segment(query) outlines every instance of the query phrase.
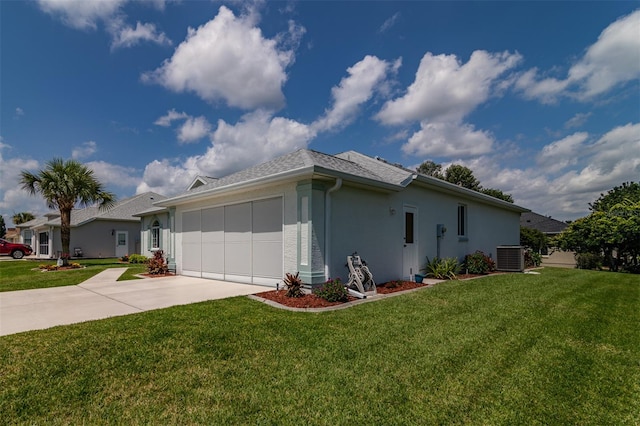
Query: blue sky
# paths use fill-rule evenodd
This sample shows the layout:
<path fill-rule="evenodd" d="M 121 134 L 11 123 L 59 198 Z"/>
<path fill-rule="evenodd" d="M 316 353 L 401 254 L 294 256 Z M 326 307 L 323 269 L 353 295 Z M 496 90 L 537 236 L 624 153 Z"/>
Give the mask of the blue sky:
<path fill-rule="evenodd" d="M 574 219 L 588 213 L 588 203 L 621 182 L 640 180 L 640 2 L 320 2 L 116 1 L 43 0 L 0 2 L 1 51 L 0 64 L 0 211 L 9 225 L 12 214 L 26 210 L 40 215 L 48 209 L 41 200 L 22 191 L 17 183 L 20 170 L 37 170 L 53 157 L 74 158 L 85 163 L 121 199 L 150 189 L 169 196 L 183 191 L 196 175 L 222 176 L 303 147 L 333 154 L 352 149 L 414 168 L 425 160 L 469 166 L 483 185 L 512 194 L 517 204 L 558 219 Z"/>

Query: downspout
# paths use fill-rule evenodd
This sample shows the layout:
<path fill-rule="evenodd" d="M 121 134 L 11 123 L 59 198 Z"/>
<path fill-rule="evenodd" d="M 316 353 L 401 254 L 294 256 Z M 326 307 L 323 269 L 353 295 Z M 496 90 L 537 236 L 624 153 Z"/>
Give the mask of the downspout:
<path fill-rule="evenodd" d="M 326 191 L 325 196 L 325 251 L 324 255 L 325 263 L 325 279 L 329 279 L 330 277 L 329 261 L 331 252 L 330 248 L 331 246 L 331 235 L 330 228 L 331 222 L 330 218 L 331 214 L 331 198 L 330 194 L 340 189 L 342 185 L 342 178 L 336 178 L 336 181 L 334 185 Z"/>

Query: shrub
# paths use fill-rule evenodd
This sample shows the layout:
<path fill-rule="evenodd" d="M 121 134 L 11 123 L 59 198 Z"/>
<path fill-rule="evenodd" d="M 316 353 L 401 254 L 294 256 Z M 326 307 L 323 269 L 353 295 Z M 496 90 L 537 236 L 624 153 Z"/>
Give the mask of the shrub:
<path fill-rule="evenodd" d="M 125 255 L 121 257 L 120 260 L 120 261 L 125 262 L 129 262 L 129 256 L 127 255 Z"/>
<path fill-rule="evenodd" d="M 79 263 L 75 262 L 74 262 L 70 264 L 70 267 L 74 269 L 82 268 L 81 267 L 81 265 Z"/>
<path fill-rule="evenodd" d="M 304 294 L 302 290 L 302 281 L 299 277 L 299 272 L 293 275 L 287 272 L 283 281 L 286 289 L 286 297 L 292 297 L 296 298 L 298 297 L 302 297 Z"/>
<path fill-rule="evenodd" d="M 131 256 L 130 254 L 128 261 L 133 264 L 141 264 L 146 263 L 150 259 L 145 256 L 140 254 L 132 254 Z"/>
<path fill-rule="evenodd" d="M 391 289 L 400 287 L 402 284 L 402 282 L 398 280 L 394 280 L 387 282 L 384 286 L 387 288 Z"/>
<path fill-rule="evenodd" d="M 471 274 L 487 274 L 488 272 L 492 272 L 496 270 L 495 262 L 481 251 L 479 250 L 472 254 L 469 254 L 465 257 L 464 266 L 467 272 Z"/>
<path fill-rule="evenodd" d="M 317 296 L 322 298 L 330 302 L 344 302 L 348 301 L 348 292 L 344 284 L 342 284 L 340 279 L 338 278 L 332 280 L 328 280 L 323 286 L 314 290 L 313 293 Z"/>
<path fill-rule="evenodd" d="M 150 259 L 147 264 L 147 273 L 154 275 L 160 275 L 168 273 L 168 267 L 163 256 L 164 253 L 163 250 L 159 250 L 154 253 L 154 257 Z"/>
<path fill-rule="evenodd" d="M 528 249 L 524 251 L 524 258 L 525 268 L 529 268 L 536 267 L 540 266 L 542 261 L 542 255 L 537 252 Z"/>
<path fill-rule="evenodd" d="M 458 274 L 460 270 L 460 264 L 456 258 L 443 258 L 445 259 L 435 258 L 431 260 L 427 257 L 427 262 L 425 266 L 422 270 L 426 275 L 427 277 L 431 277 L 437 279 L 450 279 L 452 280 L 457 279 L 456 274 Z"/>
<path fill-rule="evenodd" d="M 593 253 L 580 253 L 576 255 L 576 268 L 581 269 L 594 269 L 601 270 L 603 262 L 603 259 L 601 255 Z"/>

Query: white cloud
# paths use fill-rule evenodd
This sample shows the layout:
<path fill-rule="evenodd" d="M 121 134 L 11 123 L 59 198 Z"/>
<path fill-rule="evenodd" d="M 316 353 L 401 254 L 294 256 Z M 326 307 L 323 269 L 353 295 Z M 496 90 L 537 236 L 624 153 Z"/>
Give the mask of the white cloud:
<path fill-rule="evenodd" d="M 324 115 L 313 123 L 312 127 L 318 131 L 324 131 L 343 128 L 355 118 L 361 104 L 367 102 L 382 85 L 391 65 L 387 62 L 369 55 L 348 69 L 349 76 L 342 79 L 339 85 L 332 88 L 333 106 L 326 111 Z"/>
<path fill-rule="evenodd" d="M 576 114 L 563 125 L 567 129 L 580 127 L 586 123 L 589 118 L 592 114 L 591 112 L 587 113 L 578 113 Z"/>
<path fill-rule="evenodd" d="M 17 119 L 21 118 L 25 114 L 23 109 L 19 107 L 18 106 L 15 110 L 15 113 L 14 118 Z"/>
<path fill-rule="evenodd" d="M 151 42 L 160 45 L 172 45 L 171 40 L 152 23 L 142 23 L 138 21 L 135 28 L 125 23 L 126 16 L 122 9 L 129 0 L 37 0 L 42 11 L 60 19 L 67 26 L 81 30 L 96 30 L 101 22 L 112 39 L 111 49 L 135 46 L 143 41 Z M 160 10 L 164 10 L 164 0 L 152 0 L 145 3 L 153 4 Z"/>
<path fill-rule="evenodd" d="M 491 151 L 493 144 L 493 136 L 488 132 L 475 129 L 473 125 L 444 122 L 439 122 L 435 123 L 421 123 L 421 129 L 412 135 L 409 139 L 401 148 L 405 154 L 427 157 L 467 157 L 486 154 Z"/>
<path fill-rule="evenodd" d="M 154 123 L 156 125 L 165 127 L 169 127 L 173 121 L 178 120 L 185 119 L 190 116 L 184 112 L 178 112 L 174 109 L 170 109 L 164 116 L 158 118 Z"/>
<path fill-rule="evenodd" d="M 616 87 L 640 78 L 640 38 L 638 30 L 640 26 L 640 9 L 610 24 L 600 35 L 595 43 L 588 48 L 584 56 L 577 61 L 569 70 L 565 79 L 559 79 L 551 77 L 539 79 L 537 69 L 532 69 L 522 74 L 517 81 L 515 87 L 520 90 L 526 98 L 539 100 L 544 103 L 556 102 L 559 96 L 572 96 L 583 101 L 587 101 Z"/>
<path fill-rule="evenodd" d="M 166 196 L 170 196 L 175 195 L 186 190 L 187 187 L 200 172 L 195 168 L 188 168 L 184 166 L 186 165 L 173 163 L 167 159 L 159 160 L 155 160 L 146 165 L 142 178 L 142 182 L 136 187 L 136 194 L 153 191 Z"/>
<path fill-rule="evenodd" d="M 194 142 L 206 136 L 211 130 L 211 125 L 204 116 L 193 117 L 184 112 L 178 112 L 174 109 L 170 109 L 164 116 L 158 118 L 154 123 L 159 126 L 166 127 L 171 126 L 174 121 L 179 121 L 184 120 L 184 122 L 176 131 L 178 139 L 181 143 L 189 143 Z"/>
<path fill-rule="evenodd" d="M 383 124 L 400 124 L 418 121 L 445 121 L 454 122 L 460 120 L 490 97 L 492 87 L 499 76 L 519 63 L 521 59 L 521 55 L 505 52 L 492 54 L 484 51 L 474 51 L 466 64 L 462 64 L 455 55 L 434 55 L 430 53 L 425 54 L 416 73 L 415 81 L 409 86 L 404 96 L 387 102 L 376 116 Z"/>
<path fill-rule="evenodd" d="M 178 138 L 181 143 L 189 143 L 197 141 L 207 135 L 211 131 L 211 126 L 204 116 L 200 116 L 198 117 L 189 117 L 178 130 Z"/>
<path fill-rule="evenodd" d="M 3 152 L 11 149 L 11 146 L 3 142 L 0 136 L 0 213 L 6 218 L 10 219 L 13 213 L 27 211 L 38 214 L 48 211 L 46 204 L 42 198 L 37 196 L 31 196 L 28 192 L 23 190 L 19 184 L 20 174 L 23 170 L 35 170 L 39 167 L 39 163 L 35 160 L 31 159 L 15 158 L 6 158 Z"/>
<path fill-rule="evenodd" d="M 131 47 L 145 41 L 151 42 L 160 45 L 171 46 L 172 42 L 163 32 L 159 32 L 154 24 L 150 23 L 142 23 L 138 21 L 135 28 L 128 26 L 124 26 L 114 31 L 111 48 L 116 49 L 122 47 Z"/>
<path fill-rule="evenodd" d="M 387 31 L 395 25 L 398 21 L 401 15 L 400 12 L 396 12 L 396 13 L 387 19 L 381 26 L 378 31 L 378 33 L 383 33 Z"/>
<path fill-rule="evenodd" d="M 595 200 L 604 192 L 626 181 L 637 181 L 640 174 L 640 150 L 640 123 L 631 123 L 610 130 L 593 143 L 589 143 L 587 133 L 577 133 L 545 146 L 538 155 L 538 159 L 545 157 L 550 161 L 554 156 L 566 164 L 561 168 L 540 167 L 536 164 L 522 169 L 514 168 L 503 168 L 498 154 L 486 155 L 467 161 L 455 161 L 471 168 L 484 187 L 498 188 L 513 195 L 516 203 L 540 213 L 562 219 L 574 219 L 588 214 L 588 204 Z"/>
<path fill-rule="evenodd" d="M 114 16 L 127 0 L 96 1 L 78 0 L 38 0 L 39 7 L 45 12 L 60 18 L 66 25 L 74 28 L 83 30 L 90 29 L 96 29 L 99 21 L 107 20 Z"/>
<path fill-rule="evenodd" d="M 72 158 L 77 160 L 82 159 L 89 157 L 94 154 L 97 150 L 97 143 L 94 141 L 86 141 L 80 147 L 76 147 L 72 150 Z"/>
<path fill-rule="evenodd" d="M 270 112 L 261 110 L 245 114 L 235 126 L 219 119 L 217 129 L 211 135 L 212 144 L 204 154 L 189 157 L 181 162 L 165 160 L 152 162 L 146 166 L 141 184 L 137 187 L 137 193 L 153 190 L 166 195 L 174 194 L 184 191 L 189 183 L 198 175 L 222 177 L 237 171 L 272 159 L 301 148 L 306 148 L 316 134 L 309 126 L 283 117 L 273 117 Z"/>
<path fill-rule="evenodd" d="M 577 154 L 584 147 L 589 135 L 585 132 L 579 132 L 568 136 L 560 140 L 544 146 L 537 158 L 537 164 L 550 173 L 554 173 L 573 165 L 577 164 L 578 158 Z"/>
<path fill-rule="evenodd" d="M 142 75 L 142 81 L 158 83 L 175 92 L 193 92 L 203 99 L 212 102 L 223 100 L 230 106 L 246 109 L 262 108 L 278 108 L 284 105 L 284 96 L 281 89 L 287 78 L 285 70 L 294 60 L 294 51 L 279 49 L 278 41 L 264 38 L 260 29 L 256 25 L 254 13 L 237 17 L 226 6 L 221 6 L 216 17 L 197 29 L 189 28 L 187 37 L 176 49 L 172 57 L 155 70 Z M 295 30 L 291 37 L 299 37 L 300 30 Z M 279 40 L 283 45 L 285 37 L 280 36 Z"/>
<path fill-rule="evenodd" d="M 93 161 L 84 164 L 89 168 L 94 171 L 96 178 L 104 185 L 108 187 L 111 186 L 126 188 L 135 187 L 140 181 L 139 171 L 131 167 L 126 167 L 101 161 Z"/>
<path fill-rule="evenodd" d="M 219 120 L 217 129 L 211 136 L 212 145 L 204 155 L 194 157 L 190 159 L 205 175 L 220 177 L 244 168 L 260 163 L 301 148 L 306 148 L 310 140 L 314 138 L 316 134 L 309 126 L 283 117 L 272 117 L 271 113 L 261 110 L 244 115 L 240 121 L 234 125 L 227 124 L 224 120 Z"/>

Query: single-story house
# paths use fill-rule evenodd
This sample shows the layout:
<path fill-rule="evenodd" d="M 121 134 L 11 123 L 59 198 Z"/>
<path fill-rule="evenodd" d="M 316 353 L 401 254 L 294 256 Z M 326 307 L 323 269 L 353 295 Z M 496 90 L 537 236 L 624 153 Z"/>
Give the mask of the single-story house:
<path fill-rule="evenodd" d="M 154 203 L 156 210 L 141 214 L 145 228 L 157 219 L 159 225 L 169 222 L 170 232 L 155 232 L 164 239 L 156 244 L 163 248 L 171 266 L 184 275 L 276 286 L 287 272 L 298 272 L 307 285 L 314 286 L 336 277 L 347 280 L 346 257 L 356 251 L 365 260 L 378 282 L 404 278 L 409 279 L 423 267 L 428 257 L 455 257 L 462 260 L 466 254 L 480 250 L 495 258 L 498 246 L 519 244 L 520 214 L 529 210 L 513 204 L 352 151 L 334 155 L 303 149 L 219 179 L 199 178 L 182 194 Z"/>
<path fill-rule="evenodd" d="M 537 230 L 549 237 L 555 236 L 563 232 L 568 227 L 567 223 L 530 211 L 522 213 L 520 220 L 520 225 L 523 227 Z"/>
<path fill-rule="evenodd" d="M 138 212 L 153 207 L 153 203 L 167 198 L 151 191 L 118 201 L 109 209 L 99 209 L 96 205 L 71 211 L 71 233 L 70 248 L 72 257 L 104 258 L 113 257 L 121 257 L 128 254 L 141 252 L 140 230 L 141 224 L 140 218 L 133 215 Z M 58 258 L 62 253 L 60 212 L 51 212 L 43 216 L 16 226 L 20 231 L 20 242 L 33 246 L 35 256 L 39 258 Z"/>

